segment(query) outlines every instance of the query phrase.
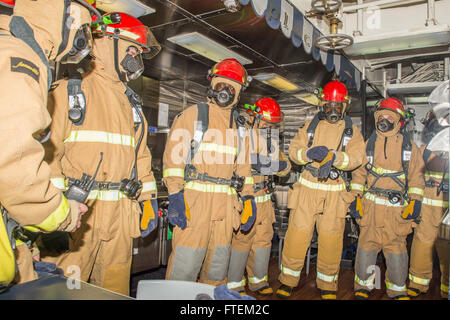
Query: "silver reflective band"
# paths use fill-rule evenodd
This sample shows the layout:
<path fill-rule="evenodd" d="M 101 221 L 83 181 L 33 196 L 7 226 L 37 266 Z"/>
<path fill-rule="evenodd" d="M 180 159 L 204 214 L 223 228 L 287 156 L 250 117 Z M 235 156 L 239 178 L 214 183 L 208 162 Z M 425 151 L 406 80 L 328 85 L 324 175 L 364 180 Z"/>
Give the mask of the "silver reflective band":
<path fill-rule="evenodd" d="M 281 266 L 281 271 L 282 273 L 296 277 L 300 277 L 301 271 L 296 271 L 288 268 L 282 265 Z"/>
<path fill-rule="evenodd" d="M 193 181 L 190 181 L 185 184 L 184 188 L 202 192 L 215 193 L 226 193 L 230 195 L 236 194 L 236 190 L 227 185 L 213 184 L 206 184 Z"/>
<path fill-rule="evenodd" d="M 227 288 L 231 289 L 240 288 L 238 287 L 243 287 L 247 284 L 246 283 L 245 279 L 242 280 L 238 282 L 228 282 L 227 284 Z"/>
<path fill-rule="evenodd" d="M 87 199 L 94 199 L 104 201 L 117 201 L 124 198 L 128 198 L 127 197 L 122 191 L 118 190 L 92 190 L 89 194 Z"/>
<path fill-rule="evenodd" d="M 317 271 L 317 278 L 327 282 L 333 282 L 337 281 L 338 277 L 338 275 L 337 274 L 332 276 L 326 275 L 322 273 Z"/>
<path fill-rule="evenodd" d="M 406 287 L 405 285 L 401 286 L 398 286 L 392 283 L 385 281 L 386 287 L 387 288 L 394 291 L 406 291 Z"/>
<path fill-rule="evenodd" d="M 150 182 L 143 183 L 142 188 L 141 194 L 142 193 L 152 191 L 156 191 L 157 189 L 156 182 L 154 181 Z"/>
<path fill-rule="evenodd" d="M 407 203 L 403 204 L 403 205 L 399 202 L 400 203 L 392 204 L 389 200 L 381 198 L 380 198 L 370 193 L 366 193 L 364 196 L 364 198 L 375 202 L 375 204 L 383 205 L 391 207 L 403 207 L 407 206 Z"/>
<path fill-rule="evenodd" d="M 61 190 L 66 190 L 67 188 L 65 184 L 65 179 L 63 178 L 51 178 L 50 180 L 53 185 L 57 188 Z"/>
<path fill-rule="evenodd" d="M 347 167 L 349 163 L 349 156 L 346 154 L 348 153 L 342 152 L 342 154 L 344 158 L 341 165 L 340 166 L 336 166 L 337 169 L 343 169 Z"/>
<path fill-rule="evenodd" d="M 363 286 L 367 287 L 371 287 L 374 286 L 375 279 L 374 278 L 370 278 L 366 280 L 364 280 L 360 279 L 355 273 L 355 276 L 354 281 L 360 285 Z"/>
<path fill-rule="evenodd" d="M 414 282 L 418 284 L 424 285 L 427 286 L 429 285 L 431 279 L 425 279 L 415 276 L 414 276 L 411 274 L 409 274 L 409 279 Z"/>
<path fill-rule="evenodd" d="M 249 277 L 249 283 L 254 284 L 259 283 L 264 281 L 268 281 L 268 277 L 266 274 L 263 278 L 251 277 Z"/>
<path fill-rule="evenodd" d="M 78 142 L 96 142 L 103 143 L 114 144 L 133 147 L 135 146 L 135 142 L 134 137 L 119 134 L 100 131 L 79 130 L 77 131 L 71 131 L 69 137 L 63 141 L 65 143 Z"/>
<path fill-rule="evenodd" d="M 271 196 L 272 195 L 268 194 L 267 195 L 255 197 L 255 199 L 254 197 L 255 203 L 263 203 L 268 201 L 271 200 Z"/>
<path fill-rule="evenodd" d="M 311 182 L 301 177 L 298 180 L 298 182 L 307 187 L 312 189 L 316 189 L 326 191 L 342 191 L 346 189 L 345 185 L 344 183 L 340 184 L 325 184 L 317 182 Z"/>
<path fill-rule="evenodd" d="M 443 208 L 448 208 L 449 201 L 437 200 L 426 198 L 424 196 L 422 203 L 423 204 L 427 205 L 432 206 Z"/>

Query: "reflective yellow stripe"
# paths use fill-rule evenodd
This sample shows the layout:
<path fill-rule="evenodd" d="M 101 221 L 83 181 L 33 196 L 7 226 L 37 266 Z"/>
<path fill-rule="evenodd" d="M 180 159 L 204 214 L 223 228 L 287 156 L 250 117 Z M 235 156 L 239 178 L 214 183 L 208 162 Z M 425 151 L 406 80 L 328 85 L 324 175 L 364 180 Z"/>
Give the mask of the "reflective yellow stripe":
<path fill-rule="evenodd" d="M 251 277 L 249 277 L 249 283 L 255 284 L 258 283 L 265 281 L 268 281 L 268 277 L 266 274 L 263 278 Z"/>
<path fill-rule="evenodd" d="M 233 289 L 241 287 L 244 287 L 246 284 L 245 278 L 240 281 L 238 282 L 228 282 L 227 284 L 227 288 L 229 289 Z"/>
<path fill-rule="evenodd" d="M 79 130 L 77 131 L 71 131 L 69 137 L 64 141 L 65 143 L 76 142 L 94 142 L 114 144 L 133 147 L 135 146 L 135 142 L 134 137 L 119 134 L 100 131 Z"/>
<path fill-rule="evenodd" d="M 198 150 L 199 151 L 207 151 L 212 152 L 210 151 L 228 154 L 236 155 L 237 153 L 237 148 L 225 145 L 220 145 L 213 143 L 204 143 L 202 142 L 199 147 Z"/>
<path fill-rule="evenodd" d="M 303 161 L 302 154 L 302 153 L 304 149 L 299 149 L 297 153 L 298 162 L 301 164 L 307 164 L 308 162 L 304 160 Z"/>
<path fill-rule="evenodd" d="M 379 174 L 384 174 L 397 173 L 400 171 L 395 171 L 382 168 L 379 168 L 373 167 L 372 170 L 373 171 Z M 400 174 L 402 175 L 397 176 L 398 178 L 405 179 L 405 175 L 404 174 Z"/>
<path fill-rule="evenodd" d="M 440 290 L 446 293 L 449 293 L 449 286 L 442 284 L 441 284 L 440 288 L 442 289 Z"/>
<path fill-rule="evenodd" d="M 430 171 L 426 171 L 425 173 L 425 177 L 428 178 L 442 179 L 443 177 L 443 173 Z M 447 173 L 445 174 L 446 178 L 448 178 L 448 174 Z"/>
<path fill-rule="evenodd" d="M 355 276 L 354 281 L 360 285 L 362 286 L 369 287 L 374 286 L 375 279 L 372 277 L 371 277 L 366 280 L 364 280 L 360 279 L 355 273 Z"/>
<path fill-rule="evenodd" d="M 364 198 L 375 202 L 376 204 L 383 205 L 391 207 L 403 207 L 407 206 L 407 204 L 406 202 L 402 205 L 400 202 L 395 204 L 393 204 L 386 199 L 380 198 L 375 195 L 370 193 L 366 193 L 364 196 Z"/>
<path fill-rule="evenodd" d="M 120 199 L 127 198 L 127 197 L 122 191 L 118 190 L 93 190 L 88 194 L 88 199 L 94 199 L 102 201 L 119 201 Z"/>
<path fill-rule="evenodd" d="M 349 157 L 346 152 L 341 152 L 344 158 L 344 160 L 343 160 L 341 165 L 340 166 L 336 166 L 337 169 L 341 169 L 341 170 L 347 167 L 349 163 Z"/>
<path fill-rule="evenodd" d="M 151 181 L 153 182 L 147 182 L 143 183 L 142 188 L 142 193 L 151 191 L 155 191 L 157 190 L 157 186 L 155 181 Z"/>
<path fill-rule="evenodd" d="M 271 200 L 271 196 L 272 195 L 268 194 L 267 195 L 255 197 L 255 199 L 254 197 L 255 203 L 263 203 L 268 201 Z"/>
<path fill-rule="evenodd" d="M 245 177 L 244 184 L 254 184 L 254 178 L 252 177 Z"/>
<path fill-rule="evenodd" d="M 424 194 L 424 190 L 419 188 L 414 188 L 412 187 L 408 189 L 408 193 L 412 193 L 417 194 L 423 196 Z"/>
<path fill-rule="evenodd" d="M 366 187 L 360 184 L 353 183 L 349 186 L 351 186 L 351 190 L 358 190 L 364 192 L 365 188 Z"/>
<path fill-rule="evenodd" d="M 215 193 L 226 193 L 230 195 L 235 194 L 237 194 L 236 193 L 235 189 L 227 185 L 213 184 L 207 184 L 201 183 L 194 181 L 190 181 L 185 184 L 184 188 L 202 192 Z"/>
<path fill-rule="evenodd" d="M 301 271 L 296 271 L 283 266 L 282 264 L 281 267 L 281 271 L 282 273 L 296 277 L 300 277 Z"/>
<path fill-rule="evenodd" d="M 46 231 L 48 232 L 56 230 L 59 226 L 67 217 L 70 211 L 69 206 L 67 200 L 63 195 L 60 203 L 57 209 L 53 212 L 41 223 L 37 225 L 28 225 L 24 228 L 33 232 Z"/>
<path fill-rule="evenodd" d="M 388 289 L 395 291 L 406 291 L 406 287 L 405 285 L 401 286 L 398 286 L 392 283 L 385 281 L 386 287 Z"/>
<path fill-rule="evenodd" d="M 298 180 L 298 182 L 307 187 L 313 189 L 315 189 L 327 191 L 341 191 L 346 189 L 345 185 L 344 183 L 340 184 L 327 184 L 316 182 L 311 182 L 301 177 Z"/>
<path fill-rule="evenodd" d="M 66 190 L 65 179 L 63 178 L 51 178 L 50 180 L 53 185 L 57 188 L 61 190 Z"/>
<path fill-rule="evenodd" d="M 409 279 L 414 282 L 418 284 L 424 285 L 427 286 L 429 285 L 431 279 L 425 279 L 415 276 L 414 276 L 411 274 L 409 274 Z"/>
<path fill-rule="evenodd" d="M 438 200 L 431 199 L 427 198 L 424 197 L 422 202 L 423 204 L 437 207 L 444 208 L 448 208 L 449 203 L 448 201 Z"/>
<path fill-rule="evenodd" d="M 180 168 L 169 168 L 163 171 L 163 177 L 172 177 L 172 176 L 176 177 L 180 177 L 184 178 L 184 169 Z"/>
<path fill-rule="evenodd" d="M 332 282 L 337 281 L 338 277 L 338 275 L 337 274 L 332 276 L 326 275 L 322 273 L 317 271 L 317 278 L 327 282 Z"/>

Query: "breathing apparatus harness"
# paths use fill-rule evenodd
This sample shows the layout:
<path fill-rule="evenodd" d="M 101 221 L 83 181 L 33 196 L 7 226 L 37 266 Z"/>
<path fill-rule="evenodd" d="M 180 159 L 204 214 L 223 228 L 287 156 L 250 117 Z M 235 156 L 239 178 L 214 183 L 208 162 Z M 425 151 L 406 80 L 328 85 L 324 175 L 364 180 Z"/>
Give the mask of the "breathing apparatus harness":
<path fill-rule="evenodd" d="M 408 172 L 411 155 L 412 146 L 410 134 L 407 130 L 403 129 L 401 131 L 403 136 L 402 149 L 402 165 L 403 171 L 388 173 L 377 173 L 376 169 L 373 164 L 374 160 L 374 153 L 377 136 L 376 131 L 373 132 L 368 141 L 366 149 L 366 154 L 368 161 L 365 167 L 369 174 L 373 175 L 375 179 L 371 186 L 365 188 L 364 193 L 369 193 L 388 198 L 389 202 L 393 204 L 403 204 L 407 201 L 409 201 L 408 188 Z M 402 192 L 395 190 L 378 188 L 374 186 L 380 178 L 390 178 L 402 188 Z M 398 178 L 402 175 L 406 178 L 404 183 Z"/>
<path fill-rule="evenodd" d="M 347 144 L 353 136 L 353 123 L 350 117 L 345 116 L 344 119 L 345 123 L 345 127 L 339 145 L 336 150 L 341 149 L 340 152 L 345 152 Z M 328 178 L 332 180 L 336 180 L 341 176 L 343 180 L 347 191 L 350 192 L 350 186 L 351 176 L 350 172 L 342 170 L 332 167 L 329 174 Z M 317 126 L 321 120 L 324 120 L 322 114 L 317 113 L 314 117 L 310 123 L 307 129 L 307 134 L 309 139 L 308 144 L 308 149 L 312 146 Z M 308 163 L 302 167 L 311 173 L 314 177 L 318 177 L 318 169 L 314 167 Z"/>
<path fill-rule="evenodd" d="M 430 176 L 428 180 L 425 180 L 425 186 L 429 188 L 436 188 L 436 194 L 438 197 L 442 191 L 445 195 L 449 193 L 449 183 L 448 176 L 445 180 L 445 176 L 448 171 L 447 162 L 444 167 L 444 169 L 442 173 L 442 178 L 441 182 L 436 181 L 433 177 Z M 432 153 L 431 151 L 425 148 L 423 155 L 423 159 L 425 164 L 427 164 L 430 157 Z"/>
<path fill-rule="evenodd" d="M 135 159 L 131 174 L 129 178 L 123 178 L 120 182 L 94 181 L 90 184 L 91 176 L 84 173 L 81 179 L 68 178 L 68 184 L 69 188 L 66 193 L 67 194 L 71 188 L 83 189 L 83 192 L 77 192 L 76 200 L 83 203 L 92 189 L 105 190 L 120 190 L 128 197 L 132 199 L 137 197 L 142 187 L 142 183 L 138 180 L 137 169 L 137 155 L 146 130 L 145 124 L 142 113 L 142 98 L 127 86 L 125 93 L 129 101 L 133 111 L 133 115 L 135 126 L 135 132 L 137 132 L 142 123 L 140 136 L 135 149 Z M 68 116 L 75 126 L 79 126 L 83 124 L 85 118 L 86 108 L 86 99 L 81 86 L 81 75 L 76 73 L 68 81 L 68 99 L 70 108 Z M 90 188 L 86 189 L 89 184 Z M 84 197 L 84 201 L 79 201 L 83 199 Z"/>
<path fill-rule="evenodd" d="M 197 106 L 197 120 L 194 129 L 194 136 L 190 143 L 190 151 L 186 162 L 184 178 L 185 182 L 189 182 L 195 180 L 217 184 L 227 185 L 233 188 L 238 192 L 242 191 L 244 184 L 245 177 L 240 177 L 235 173 L 233 171 L 233 177 L 230 179 L 209 176 L 207 173 L 199 173 L 196 167 L 192 163 L 192 161 L 199 148 L 204 135 L 208 128 L 209 124 L 209 105 L 205 103 L 199 103 Z M 238 112 L 233 108 L 231 112 L 230 121 L 230 126 L 231 128 L 233 119 L 238 129 L 239 139 L 239 145 L 236 159 L 241 149 L 244 130 L 242 119 Z"/>

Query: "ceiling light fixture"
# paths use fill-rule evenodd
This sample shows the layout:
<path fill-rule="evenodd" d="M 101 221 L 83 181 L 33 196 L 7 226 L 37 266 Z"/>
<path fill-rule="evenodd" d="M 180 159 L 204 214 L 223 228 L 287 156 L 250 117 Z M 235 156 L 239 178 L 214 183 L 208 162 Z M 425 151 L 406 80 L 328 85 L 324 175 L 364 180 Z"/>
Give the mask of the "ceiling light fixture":
<path fill-rule="evenodd" d="M 300 89 L 300 87 L 279 75 L 274 73 L 269 73 L 267 74 L 259 74 L 255 76 L 253 76 L 253 79 L 255 79 L 273 87 L 282 91 L 287 92 L 292 92 L 296 91 Z"/>
<path fill-rule="evenodd" d="M 176 44 L 205 57 L 213 61 L 218 62 L 228 58 L 233 58 L 237 60 L 244 65 L 253 63 L 253 61 L 244 57 L 211 39 L 197 32 L 190 33 L 174 36 L 167 39 L 169 41 Z"/>
<path fill-rule="evenodd" d="M 130 15 L 137 18 L 143 16 L 156 12 L 156 10 L 136 0 L 96 0 L 96 7 L 101 10 L 107 12 L 122 12 Z"/>

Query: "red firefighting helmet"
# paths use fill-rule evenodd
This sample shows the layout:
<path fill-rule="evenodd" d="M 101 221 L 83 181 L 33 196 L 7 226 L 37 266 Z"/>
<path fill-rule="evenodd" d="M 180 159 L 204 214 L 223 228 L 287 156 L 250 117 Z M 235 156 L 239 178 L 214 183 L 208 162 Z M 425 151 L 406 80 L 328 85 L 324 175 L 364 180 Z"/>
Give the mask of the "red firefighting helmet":
<path fill-rule="evenodd" d="M 226 78 L 236 82 L 242 85 L 244 90 L 247 86 L 248 88 L 248 83 L 250 80 L 247 72 L 240 62 L 235 59 L 225 59 L 215 64 L 211 70 L 209 70 L 208 77 L 209 80 L 216 76 Z"/>
<path fill-rule="evenodd" d="M 325 85 L 325 86 L 319 96 L 322 100 L 333 102 L 349 102 L 348 92 L 346 86 L 341 82 L 337 80 L 334 80 Z"/>
<path fill-rule="evenodd" d="M 282 120 L 282 115 L 279 104 L 274 100 L 268 97 L 265 97 L 260 99 L 254 104 L 259 108 L 257 112 L 256 113 L 260 115 L 261 119 L 270 123 L 280 123 Z"/>
<path fill-rule="evenodd" d="M 137 44 L 142 50 L 146 58 L 151 58 L 157 55 L 162 48 L 155 38 L 149 28 L 136 18 L 125 13 L 119 12 L 112 12 L 103 15 L 103 21 L 106 26 L 105 34 L 110 36 Z M 93 25 L 93 33 L 98 34 L 101 30 L 99 25 Z"/>
<path fill-rule="evenodd" d="M 377 111 L 384 109 L 392 111 L 399 114 L 401 118 L 400 123 L 401 121 L 401 126 L 403 126 L 406 118 L 405 110 L 403 105 L 401 101 L 396 98 L 392 97 L 391 97 L 381 101 L 377 107 L 376 110 Z"/>

